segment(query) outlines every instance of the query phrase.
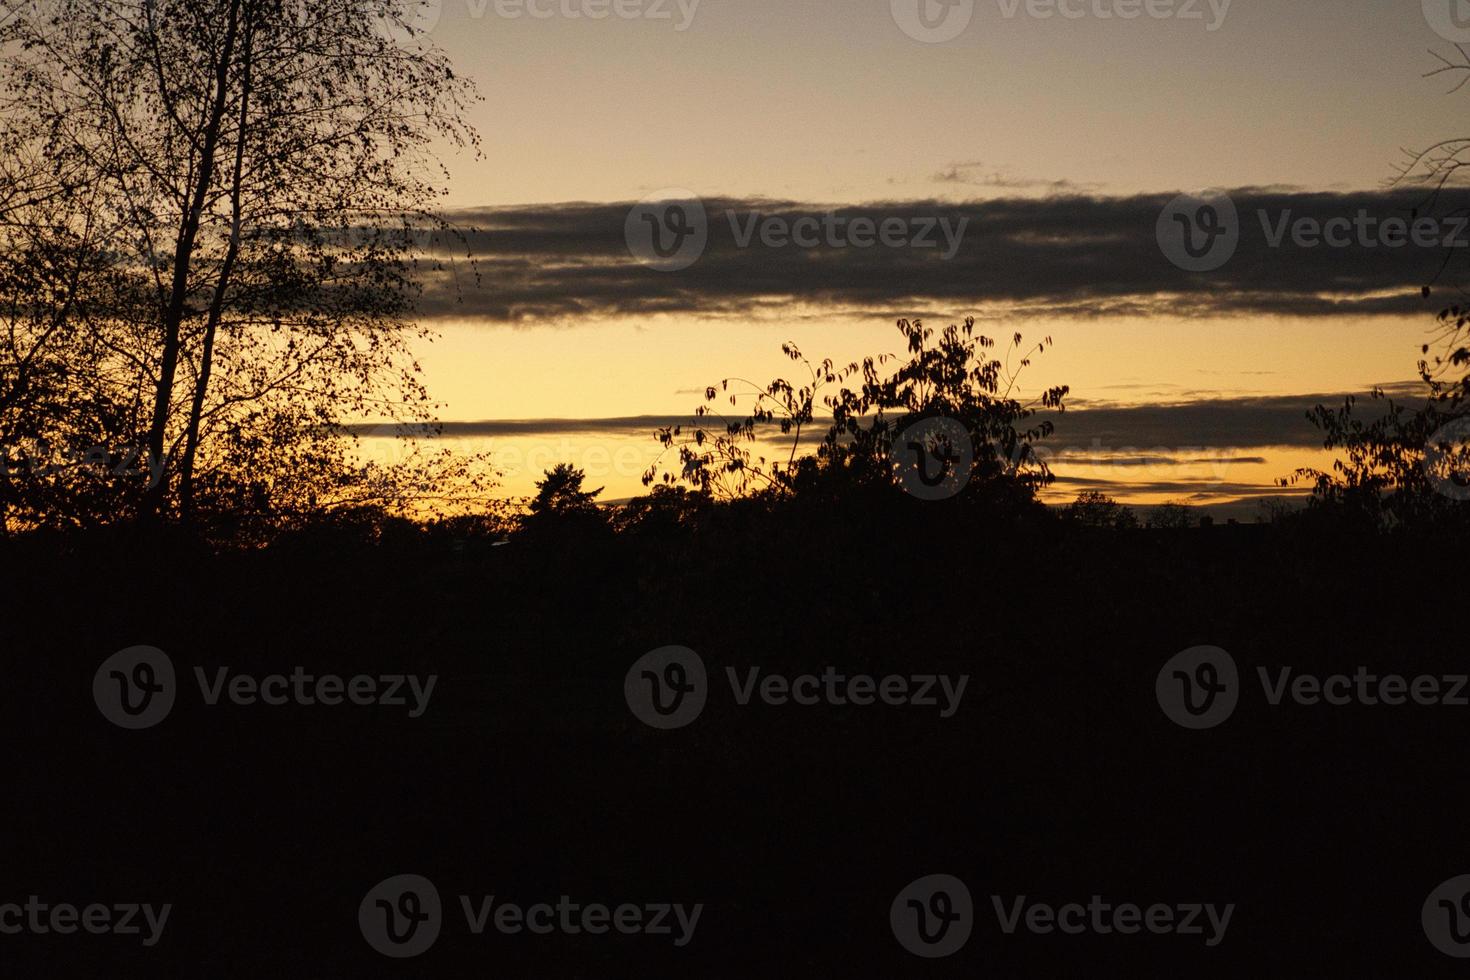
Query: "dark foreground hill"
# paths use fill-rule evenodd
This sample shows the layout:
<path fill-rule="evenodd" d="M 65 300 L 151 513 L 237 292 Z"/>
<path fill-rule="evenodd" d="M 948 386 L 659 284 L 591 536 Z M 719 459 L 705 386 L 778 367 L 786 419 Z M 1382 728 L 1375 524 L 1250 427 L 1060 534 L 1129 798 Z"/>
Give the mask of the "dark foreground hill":
<path fill-rule="evenodd" d="M 223 555 L 141 541 L 18 541 L 5 547 L 7 843 L 0 901 L 172 905 L 161 935 L 0 934 L 6 976 L 431 977 L 1067 976 L 1448 975 L 1460 966 L 1427 938 L 1420 914 L 1435 887 L 1470 870 L 1463 824 L 1465 705 L 1366 704 L 1356 681 L 1348 704 L 1272 702 L 1259 674 L 1441 677 L 1470 672 L 1464 641 L 1464 542 L 1350 535 L 1306 525 L 1112 532 L 1045 522 L 1002 527 L 922 504 L 879 514 L 792 513 L 687 533 L 549 534 L 499 547 L 477 540 L 361 541 L 309 535 L 258 553 Z M 158 725 L 129 731 L 105 717 L 93 687 L 104 659 L 139 644 L 165 652 L 177 673 L 175 703 Z M 1219 647 L 1238 668 L 1237 708 L 1218 726 L 1191 730 L 1170 719 L 1155 688 L 1167 660 L 1194 646 Z M 707 672 L 702 713 L 685 727 L 662 731 L 640 720 L 624 693 L 634 661 L 669 645 L 695 651 Z M 429 911 L 384 881 L 404 874 L 432 881 L 442 905 L 438 936 L 421 956 L 396 960 L 374 950 L 363 921 Z M 340 675 L 339 703 L 233 703 L 225 679 Z M 406 679 L 398 703 L 351 704 L 346 693 L 356 674 L 373 678 L 378 697 L 398 674 L 437 680 L 419 715 Z M 971 930 L 958 952 L 930 960 L 906 950 L 890 917 L 929 930 Z M 958 878 L 970 896 L 925 894 L 900 892 L 933 874 Z M 783 703 L 782 677 L 813 704 Z"/>

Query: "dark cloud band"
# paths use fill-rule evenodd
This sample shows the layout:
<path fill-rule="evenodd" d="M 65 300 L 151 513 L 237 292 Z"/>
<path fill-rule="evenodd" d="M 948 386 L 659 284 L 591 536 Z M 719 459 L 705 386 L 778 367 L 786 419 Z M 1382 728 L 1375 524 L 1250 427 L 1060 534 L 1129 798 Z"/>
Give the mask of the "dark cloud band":
<path fill-rule="evenodd" d="M 1065 316 L 1259 314 L 1300 316 L 1422 314 L 1438 310 L 1437 300 L 1423 300 L 1419 289 L 1430 282 L 1453 283 L 1470 262 L 1470 228 L 1461 229 L 1461 245 L 1446 245 L 1470 201 L 1431 197 L 1419 189 L 1327 194 L 1245 188 L 1229 192 L 1239 220 L 1239 241 L 1227 263 L 1209 272 L 1187 272 L 1167 258 L 1158 239 L 1159 217 L 1176 197 L 1168 194 L 1114 198 L 1078 195 L 956 203 L 936 201 L 892 202 L 837 208 L 768 200 L 706 199 L 708 241 L 694 264 L 673 273 L 647 268 L 631 255 L 624 231 L 633 204 L 570 204 L 471 210 L 453 214 L 479 264 L 478 282 L 460 261 L 429 277 L 419 310 L 425 317 L 463 317 L 517 323 L 625 315 L 751 316 L 799 304 L 848 314 L 953 317 L 963 315 Z M 938 247 L 834 245 L 826 230 L 817 245 L 766 245 L 759 230 L 745 241 L 754 215 L 787 228 L 850 227 L 860 219 L 875 228 L 902 221 L 911 234 L 933 223 Z M 1437 221 L 1441 234 L 1393 245 L 1380 240 L 1384 221 Z M 434 238 L 427 251 L 464 256 L 466 243 Z M 950 259 L 939 222 L 965 230 Z"/>
<path fill-rule="evenodd" d="M 1167 450 L 1171 462 L 1196 463 L 1213 461 L 1209 451 L 1256 449 L 1265 447 L 1321 448 L 1323 436 L 1306 418 L 1315 405 L 1341 406 L 1344 393 L 1316 394 L 1201 399 L 1171 404 L 1080 407 L 1056 416 L 1056 434 L 1045 443 L 1053 453 L 1070 453 L 1084 461 L 1093 453 L 1135 455 L 1145 462 L 1157 450 Z M 659 427 L 696 422 L 692 417 L 646 415 L 595 419 L 552 419 L 461 421 L 443 423 L 440 439 L 500 438 L 543 438 L 556 436 L 624 437 L 653 434 Z M 1418 382 L 1402 382 L 1383 386 L 1390 395 L 1409 402 L 1423 391 Z M 383 435 L 382 426 L 365 425 L 354 428 L 359 434 Z M 1218 461 L 1236 463 L 1255 462 L 1259 459 L 1224 454 Z M 811 428 L 811 446 L 821 439 L 821 425 Z M 1375 406 L 1361 401 L 1360 412 L 1371 418 Z"/>

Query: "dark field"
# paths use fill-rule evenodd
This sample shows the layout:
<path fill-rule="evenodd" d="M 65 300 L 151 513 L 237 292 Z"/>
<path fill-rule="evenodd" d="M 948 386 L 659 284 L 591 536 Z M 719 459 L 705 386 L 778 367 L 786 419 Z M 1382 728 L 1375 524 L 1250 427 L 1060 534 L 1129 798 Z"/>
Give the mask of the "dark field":
<path fill-rule="evenodd" d="M 14 936 L 10 976 L 998 976 L 1452 975 L 1457 965 L 1426 942 L 1419 911 L 1433 888 L 1470 867 L 1461 818 L 1466 707 L 1269 704 L 1255 671 L 1452 675 L 1465 669 L 1456 543 L 1340 534 L 1320 523 L 1105 532 L 1044 521 L 997 528 L 956 508 L 915 503 L 880 512 L 726 515 L 692 532 L 545 535 L 535 540 L 298 538 L 257 554 L 218 555 L 120 540 L 75 551 L 64 539 L 8 546 L 3 571 L 12 680 L 3 694 L 10 761 L 6 864 L 12 894 L 80 905 L 109 895 L 174 906 L 159 945 L 145 950 L 141 936 Z M 439 675 L 421 718 L 398 706 L 205 704 L 193 670 Z M 830 665 L 843 674 L 970 676 L 956 712 L 921 705 L 737 704 L 724 670 L 819 674 Z M 471 933 L 459 896 L 513 903 L 704 904 L 691 940 L 666 935 Z M 1005 933 L 993 903 L 1087 904 L 1095 894 L 1108 904 L 1236 906 L 1219 943 L 1202 912 L 1200 935 Z M 443 896 L 444 927 L 432 949 L 413 960 L 385 960 L 364 942 L 356 910 L 374 884 L 399 873 L 427 876 Z M 90 693 L 102 660 L 135 643 L 166 650 L 180 674 L 178 703 L 158 727 L 128 732 L 105 721 Z M 623 699 L 623 678 L 638 657 L 672 643 L 696 650 L 711 672 L 708 706 L 688 728 L 661 732 L 639 722 Z M 1200 643 L 1225 648 L 1238 663 L 1244 688 L 1236 712 L 1218 728 L 1189 732 L 1164 715 L 1154 685 L 1165 660 Z M 889 927 L 889 906 L 909 882 L 934 873 L 957 876 L 974 896 L 974 933 L 948 960 L 907 954 Z"/>

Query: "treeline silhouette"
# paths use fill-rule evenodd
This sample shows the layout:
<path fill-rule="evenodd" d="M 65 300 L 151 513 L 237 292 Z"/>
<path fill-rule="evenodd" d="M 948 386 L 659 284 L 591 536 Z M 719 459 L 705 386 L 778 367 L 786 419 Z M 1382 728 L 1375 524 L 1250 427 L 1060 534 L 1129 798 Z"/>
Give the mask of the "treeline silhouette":
<path fill-rule="evenodd" d="M 888 903 L 918 874 L 956 873 L 976 891 L 978 934 L 941 972 L 1047 978 L 1096 972 L 1235 977 L 1269 959 L 1275 973 L 1437 971 L 1438 957 L 1417 928 L 1427 889 L 1463 869 L 1453 847 L 1460 819 L 1445 795 L 1460 779 L 1461 708 L 1282 708 L 1248 697 L 1221 729 L 1187 733 L 1154 703 L 1157 670 L 1180 649 L 1207 643 L 1230 651 L 1251 683 L 1256 665 L 1408 675 L 1464 672 L 1457 589 L 1464 553 L 1437 523 L 1378 531 L 1332 501 L 1275 524 L 1133 528 L 1104 500 L 1071 517 L 1040 505 L 1014 477 L 998 475 L 946 500 L 922 500 L 877 476 L 824 474 L 814 462 L 787 489 L 725 498 L 667 485 L 619 509 L 601 508 L 570 466 L 552 471 L 524 518 L 417 521 L 364 509 L 276 533 L 267 547 L 221 549 L 212 539 L 117 528 L 28 534 L 5 543 L 0 585 L 12 610 L 6 642 L 26 658 L 7 686 L 8 779 L 28 845 L 11 857 L 10 878 L 35 890 L 136 894 L 179 903 L 168 942 L 152 950 L 91 943 L 7 946 L 7 963 L 106 971 L 227 963 L 240 975 L 304 975 L 303 963 L 329 962 L 346 975 L 376 975 L 384 962 L 357 934 L 354 914 L 365 888 L 388 874 L 424 873 L 443 889 L 540 902 L 565 894 L 602 901 L 683 900 L 707 904 L 697 941 L 681 950 L 619 937 L 474 937 L 448 930 L 420 965 L 434 974 L 495 968 L 508 974 L 749 977 L 777 961 L 818 963 L 830 974 L 908 976 L 917 962 L 888 935 Z M 99 716 L 88 695 L 92 673 L 108 653 L 139 642 L 165 649 L 187 680 L 192 669 L 438 674 L 434 706 L 416 722 L 398 712 L 207 708 L 186 697 L 156 730 L 122 733 Z M 739 706 L 723 692 L 687 730 L 655 732 L 623 702 L 623 675 L 641 655 L 672 643 L 696 650 L 719 685 L 727 668 L 775 674 L 969 674 L 970 694 L 950 720 L 916 709 Z M 1002 937 L 988 919 L 989 895 L 1239 903 L 1229 940 L 1208 951 L 1183 937 Z M 94 807 L 76 805 L 80 787 L 126 835 L 98 834 Z"/>
<path fill-rule="evenodd" d="M 811 361 L 790 343 L 782 349 L 804 376 L 799 384 L 780 377 L 764 385 L 729 378 L 709 387 L 691 422 L 652 433 L 665 451 L 643 477 L 648 492 L 620 506 L 599 505 L 602 488 L 586 488 L 584 473 L 566 462 L 547 471 L 528 501 L 496 498 L 487 458 L 424 453 L 419 447 L 433 425 L 391 427 L 410 448 L 395 461 L 348 465 L 330 475 L 297 473 L 293 489 L 302 506 L 278 509 L 260 486 L 216 484 L 218 506 L 165 521 L 138 505 L 137 489 L 158 476 L 146 460 L 72 446 L 59 455 L 41 438 L 5 458 L 4 494 L 10 536 L 128 538 L 140 534 L 188 542 L 190 547 L 227 551 L 295 540 L 477 550 L 504 545 L 546 548 L 570 561 L 623 541 L 697 541 L 715 528 L 740 526 L 757 535 L 782 526 L 792 513 L 837 528 L 846 523 L 867 529 L 920 515 L 968 534 L 994 534 L 1005 528 L 1064 532 L 1209 530 L 1214 518 L 1182 503 L 1132 509 L 1097 491 L 1084 491 L 1062 509 L 1043 505 L 1039 496 L 1055 479 L 1038 447 L 1062 423 L 1068 387 L 1054 387 L 1028 403 L 1015 398 L 1021 371 L 1050 346 L 1049 338 L 1029 348 L 1017 333 L 1003 357 L 970 319 L 937 332 L 918 321 L 898 321 L 906 355 L 879 354 L 845 366 Z M 1441 317 L 1445 350 L 1420 362 L 1426 401 L 1413 409 L 1373 391 L 1383 410 L 1364 420 L 1353 398 L 1336 410 L 1321 405 L 1308 415 L 1336 455 L 1333 471 L 1301 470 L 1279 483 L 1310 485 L 1304 506 L 1263 506 L 1257 523 L 1317 535 L 1462 534 L 1470 495 L 1463 313 L 1448 309 Z M 945 492 L 929 494 L 914 479 L 916 470 L 933 463 Z M 93 402 L 67 405 L 70 417 L 86 420 Z M 12 391 L 25 393 L 28 383 L 17 370 Z M 804 446 L 820 430 L 815 451 Z M 132 495 L 117 489 L 131 479 Z"/>

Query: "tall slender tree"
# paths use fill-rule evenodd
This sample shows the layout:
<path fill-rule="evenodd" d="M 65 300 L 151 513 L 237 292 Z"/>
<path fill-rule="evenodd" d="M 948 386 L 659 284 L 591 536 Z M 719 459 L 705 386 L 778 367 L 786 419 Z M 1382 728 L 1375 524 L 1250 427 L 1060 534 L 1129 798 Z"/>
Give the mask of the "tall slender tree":
<path fill-rule="evenodd" d="M 160 475 L 143 505 L 144 514 L 189 517 L 203 486 L 235 502 L 277 508 L 294 494 L 320 506 L 343 476 L 345 423 L 368 417 L 418 421 L 431 409 L 411 354 L 420 237 L 427 230 L 448 231 L 435 209 L 447 173 L 435 152 L 479 143 L 462 112 L 477 94 L 415 25 L 419 0 L 0 0 L 0 69 L 8 133 L 36 151 L 48 172 L 90 189 L 100 223 L 116 230 L 104 251 L 109 264 L 147 300 L 92 312 L 89 323 L 103 338 L 114 368 L 144 381 L 149 395 L 134 424 Z"/>

